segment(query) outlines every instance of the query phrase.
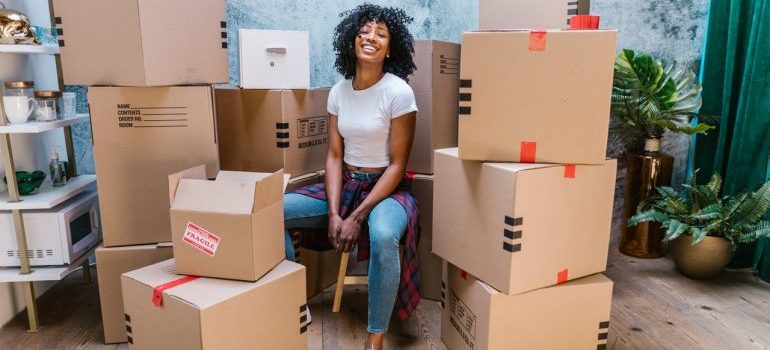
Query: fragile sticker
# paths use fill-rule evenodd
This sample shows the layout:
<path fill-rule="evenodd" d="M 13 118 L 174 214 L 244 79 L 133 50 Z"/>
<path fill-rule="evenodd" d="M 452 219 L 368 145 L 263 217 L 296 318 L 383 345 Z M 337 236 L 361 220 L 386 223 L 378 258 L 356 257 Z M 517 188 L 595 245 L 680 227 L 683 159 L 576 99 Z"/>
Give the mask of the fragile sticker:
<path fill-rule="evenodd" d="M 221 238 L 210 232 L 191 222 L 188 223 L 184 233 L 183 241 L 189 244 L 199 250 L 213 257 L 215 254 Z"/>

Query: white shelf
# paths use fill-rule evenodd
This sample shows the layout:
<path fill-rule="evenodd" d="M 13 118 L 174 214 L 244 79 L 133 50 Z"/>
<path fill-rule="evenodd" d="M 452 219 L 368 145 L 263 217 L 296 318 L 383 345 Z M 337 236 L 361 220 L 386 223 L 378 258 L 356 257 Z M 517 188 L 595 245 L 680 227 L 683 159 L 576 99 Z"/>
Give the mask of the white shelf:
<path fill-rule="evenodd" d="M 8 192 L 0 193 L 0 210 L 10 210 L 17 209 L 21 210 L 36 209 L 49 209 L 67 200 L 92 187 L 96 181 L 96 175 L 81 175 L 76 177 L 71 178 L 65 186 L 59 187 L 53 187 L 51 182 L 48 180 L 39 188 L 38 193 L 31 195 L 23 195 L 20 202 L 8 202 Z"/>
<path fill-rule="evenodd" d="M 75 117 L 51 122 L 38 122 L 34 121 L 20 124 L 12 124 L 0 125 L 0 134 L 10 134 L 33 133 L 38 133 L 78 123 L 85 121 L 89 119 L 89 114 L 77 114 Z"/>
<path fill-rule="evenodd" d="M 50 45 L 36 45 L 16 44 L 12 45 L 8 44 L 0 45 L 0 53 L 30 54 L 47 54 L 49 55 L 58 54 L 60 51 L 58 46 Z"/>
<path fill-rule="evenodd" d="M 98 244 L 82 256 L 69 265 L 48 267 L 32 267 L 32 272 L 28 274 L 21 274 L 21 271 L 19 267 L 10 267 L 0 268 L 0 282 L 22 282 L 45 281 L 56 281 L 61 280 L 68 275 L 81 267 L 82 263 L 92 254 Z"/>

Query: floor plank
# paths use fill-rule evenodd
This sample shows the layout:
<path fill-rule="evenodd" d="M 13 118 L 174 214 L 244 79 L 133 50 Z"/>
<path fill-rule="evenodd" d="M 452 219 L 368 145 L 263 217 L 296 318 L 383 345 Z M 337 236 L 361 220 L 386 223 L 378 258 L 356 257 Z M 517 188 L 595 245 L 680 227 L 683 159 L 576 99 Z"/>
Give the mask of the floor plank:
<path fill-rule="evenodd" d="M 724 272 L 709 282 L 692 280 L 677 273 L 670 258 L 644 260 L 627 257 L 611 249 L 608 268 L 605 274 L 615 282 L 608 349 L 715 349 L 770 349 L 770 284 L 758 280 L 745 270 Z M 0 349 L 7 350 L 57 349 L 122 350 L 127 349 L 126 344 L 104 345 L 100 322 L 97 283 L 84 284 L 79 270 L 53 287 L 39 299 L 40 319 L 43 329 L 38 333 L 26 333 L 26 314 L 21 314 L 0 330 Z M 366 286 L 346 286 L 341 313 L 331 313 L 333 287 L 310 299 L 309 305 L 313 319 L 309 331 L 309 349 L 360 350 L 366 338 L 367 296 Z M 386 341 L 387 349 L 446 350 L 440 339 L 440 303 L 424 299 L 410 320 L 404 321 L 393 319 Z M 366 270 L 358 265 L 355 270 Z"/>

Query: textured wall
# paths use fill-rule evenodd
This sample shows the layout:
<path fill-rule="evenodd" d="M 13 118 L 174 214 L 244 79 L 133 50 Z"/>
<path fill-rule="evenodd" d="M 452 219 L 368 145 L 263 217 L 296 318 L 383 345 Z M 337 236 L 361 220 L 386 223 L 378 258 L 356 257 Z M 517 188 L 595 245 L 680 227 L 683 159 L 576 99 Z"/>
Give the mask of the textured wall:
<path fill-rule="evenodd" d="M 618 49 L 629 48 L 650 53 L 657 57 L 674 60 L 692 67 L 697 71 L 700 63 L 706 26 L 709 0 L 653 0 L 639 1 L 617 0 L 592 0 L 590 12 L 601 16 L 601 27 L 619 29 Z M 666 134 L 662 143 L 662 150 L 675 157 L 674 172 L 671 183 L 676 184 L 684 182 L 689 146 L 689 138 L 683 135 Z M 610 136 L 610 143 L 608 147 L 608 155 L 619 159 L 620 168 L 618 174 L 613 232 L 617 233 L 621 220 L 622 202 L 625 185 L 625 161 L 622 147 Z"/>

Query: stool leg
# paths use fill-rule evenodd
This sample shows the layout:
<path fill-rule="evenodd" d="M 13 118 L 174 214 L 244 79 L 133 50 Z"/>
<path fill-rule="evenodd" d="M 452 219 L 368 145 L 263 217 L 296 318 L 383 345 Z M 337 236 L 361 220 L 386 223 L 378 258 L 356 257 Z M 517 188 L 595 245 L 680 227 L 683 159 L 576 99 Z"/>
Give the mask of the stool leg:
<path fill-rule="evenodd" d="M 340 310 L 342 294 L 345 283 L 346 272 L 348 263 L 349 253 L 345 252 L 341 254 L 337 283 L 335 291 L 332 312 L 336 313 Z"/>

